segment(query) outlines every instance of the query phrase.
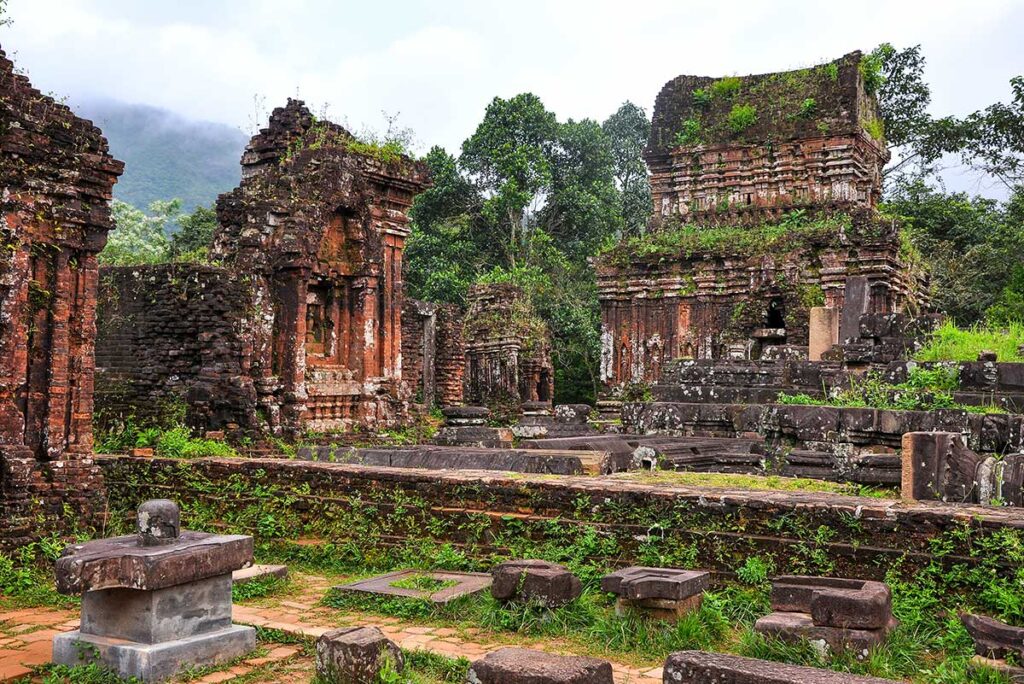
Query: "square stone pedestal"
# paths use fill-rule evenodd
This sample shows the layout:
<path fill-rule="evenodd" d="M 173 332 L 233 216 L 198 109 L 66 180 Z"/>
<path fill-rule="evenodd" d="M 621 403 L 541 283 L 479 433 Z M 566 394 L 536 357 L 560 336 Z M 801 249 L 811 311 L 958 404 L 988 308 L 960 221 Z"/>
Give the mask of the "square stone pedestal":
<path fill-rule="evenodd" d="M 254 649 L 257 643 L 254 628 L 231 625 L 231 573 L 220 575 L 157 590 L 144 590 L 119 587 L 86 592 L 82 597 L 81 630 L 56 636 L 54 640 L 54 663 L 74 665 L 97 660 L 124 677 L 134 676 L 146 682 L 164 681 L 189 666 L 208 666 L 227 662 Z"/>
<path fill-rule="evenodd" d="M 232 625 L 227 628 L 170 641 L 148 644 L 89 634 L 74 631 L 55 636 L 53 643 L 53 662 L 71 666 L 98 661 L 124 678 L 135 677 L 145 682 L 159 682 L 166 681 L 189 667 L 222 664 L 256 649 L 256 631 L 251 627 Z"/>

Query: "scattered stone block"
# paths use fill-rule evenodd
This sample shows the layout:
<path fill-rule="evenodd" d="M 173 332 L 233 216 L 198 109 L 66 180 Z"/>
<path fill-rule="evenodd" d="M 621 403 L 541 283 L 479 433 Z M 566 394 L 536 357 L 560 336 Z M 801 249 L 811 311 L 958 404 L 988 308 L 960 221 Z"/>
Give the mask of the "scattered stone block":
<path fill-rule="evenodd" d="M 901 495 L 906 500 L 938 500 L 954 502 L 987 502 L 991 497 L 995 485 L 993 481 L 996 464 L 995 458 L 982 456 L 967 448 L 960 434 L 951 432 L 907 432 L 902 439 L 902 470 Z"/>
<path fill-rule="evenodd" d="M 590 416 L 594 409 L 589 404 L 563 404 L 555 407 L 554 412 L 555 421 L 562 423 L 577 424 L 584 424 L 588 423 Z"/>
<path fill-rule="evenodd" d="M 365 684 L 376 680 L 386 660 L 390 660 L 394 671 L 401 672 L 404 668 L 404 660 L 400 648 L 376 627 L 346 627 L 330 631 L 320 636 L 316 643 L 316 670 L 318 675 L 330 684 Z"/>
<path fill-rule="evenodd" d="M 671 654 L 663 667 L 663 683 L 668 684 L 707 684 L 711 683 L 728 684 L 892 684 L 892 680 L 864 676 L 724 654 L 699 651 L 684 651 Z"/>
<path fill-rule="evenodd" d="M 288 566 L 280 565 L 257 564 L 232 572 L 232 580 L 234 585 L 243 585 L 256 580 L 273 577 L 283 580 L 288 577 Z"/>
<path fill-rule="evenodd" d="M 700 608 L 703 594 L 710 586 L 710 573 L 706 571 L 693 571 L 676 569 L 635 566 L 623 569 L 604 577 L 601 583 L 602 590 L 618 595 L 616 607 L 617 613 L 623 614 L 632 609 L 639 609 L 658 619 L 673 621 Z"/>
<path fill-rule="evenodd" d="M 490 409 L 480 406 L 452 406 L 442 409 L 442 414 L 445 419 L 446 425 L 451 426 L 472 425 L 479 426 L 484 425 L 490 416 Z"/>
<path fill-rule="evenodd" d="M 756 631 L 787 641 L 805 639 L 822 641 L 835 650 L 852 649 L 861 653 L 884 642 L 888 633 L 897 623 L 891 613 L 891 592 L 885 583 L 850 579 L 797 576 L 782 576 L 772 581 L 771 605 L 774 612 L 759 619 L 755 624 Z"/>
<path fill-rule="evenodd" d="M 426 600 L 436 603 L 446 603 L 459 598 L 481 592 L 489 588 L 493 582 L 490 574 L 458 572 L 403 570 L 335 587 L 336 591 L 374 594 L 396 596 Z"/>
<path fill-rule="evenodd" d="M 976 654 L 986 659 L 1006 662 L 1007 656 L 1011 656 L 1020 662 L 1024 659 L 1024 628 L 1011 626 L 993 618 L 965 613 L 961 613 L 960 618 L 974 642 Z"/>
<path fill-rule="evenodd" d="M 500 601 L 510 601 L 526 603 L 538 603 L 551 608 L 565 605 L 579 597 L 582 592 L 581 582 L 564 566 L 541 560 L 519 560 L 501 563 L 492 570 L 493 583 L 490 589 L 494 598 Z"/>
<path fill-rule="evenodd" d="M 138 510 L 138 534 L 71 545 L 56 566 L 57 590 L 66 594 L 82 593 L 81 629 L 58 635 L 53 638 L 53 661 L 71 666 L 96 658 L 123 677 L 136 677 L 146 682 L 165 681 L 185 669 L 223 663 L 253 650 L 256 644 L 254 628 L 232 625 L 232 572 L 252 562 L 253 540 L 250 536 L 208 534 L 181 530 L 178 506 L 164 499 L 144 503 Z"/>
<path fill-rule="evenodd" d="M 467 680 L 472 684 L 614 684 L 611 663 L 594 658 L 556 655 L 540 651 L 517 648 L 502 648 L 471 664 Z"/>

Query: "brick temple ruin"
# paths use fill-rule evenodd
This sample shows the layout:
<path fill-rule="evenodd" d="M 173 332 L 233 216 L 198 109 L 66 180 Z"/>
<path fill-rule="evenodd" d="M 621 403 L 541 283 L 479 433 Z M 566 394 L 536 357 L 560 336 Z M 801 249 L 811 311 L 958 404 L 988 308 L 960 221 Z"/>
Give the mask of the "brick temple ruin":
<path fill-rule="evenodd" d="M 354 426 L 386 427 L 404 419 L 408 397 L 402 385 L 402 256 L 413 197 L 429 184 L 426 167 L 406 157 L 377 154 L 354 146 L 355 139 L 339 125 L 315 119 L 301 101 L 292 100 L 272 113 L 269 125 L 252 138 L 242 158 L 242 184 L 217 200 L 218 227 L 210 254 L 218 266 L 177 265 L 104 269 L 101 297 L 102 313 L 98 343 L 99 391 L 111 412 L 127 416 L 181 401 L 187 405 L 189 423 L 202 430 L 219 429 L 296 434 L 303 430 L 329 430 Z"/>
<path fill-rule="evenodd" d="M 69 108 L 33 88 L 25 76 L 17 74 L 11 61 L 0 50 L 0 172 L 3 216 L 0 264 L 0 521 L 0 543 L 20 544 L 36 535 L 40 519 L 69 527 L 101 510 L 103 499 L 102 474 L 92 458 L 93 348 L 96 316 L 97 256 L 113 226 L 109 203 L 113 186 L 124 167 L 108 153 L 107 141 L 92 123 L 74 115 Z"/>
<path fill-rule="evenodd" d="M 890 157 L 880 133 L 876 99 L 866 91 L 858 52 L 833 62 L 809 69 L 739 78 L 681 76 L 667 83 L 656 100 L 651 137 L 644 155 L 650 170 L 654 208 L 646 250 L 627 242 L 598 260 L 597 269 L 602 315 L 602 379 L 611 389 L 630 382 L 655 382 L 668 362 L 675 359 L 770 358 L 775 355 L 808 355 L 812 308 L 849 309 L 854 321 L 862 313 L 888 314 L 915 308 L 920 298 L 920 278 L 902 251 L 898 226 L 874 212 L 881 193 L 881 169 Z M 862 282 L 859 299 L 847 305 L 847 284 L 853 277 Z M 716 241 L 714 230 L 733 229 Z"/>

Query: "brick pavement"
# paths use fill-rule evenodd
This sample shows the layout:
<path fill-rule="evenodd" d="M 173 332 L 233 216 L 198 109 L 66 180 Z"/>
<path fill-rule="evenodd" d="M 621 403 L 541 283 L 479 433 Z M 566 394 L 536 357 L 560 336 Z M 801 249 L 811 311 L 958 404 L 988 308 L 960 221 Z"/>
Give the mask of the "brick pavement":
<path fill-rule="evenodd" d="M 258 602 L 234 606 L 235 622 L 279 630 L 294 635 L 316 637 L 342 624 L 377 626 L 404 649 L 419 649 L 450 657 L 463 657 L 473 660 L 508 644 L 489 639 L 479 630 L 424 626 L 396 618 L 344 613 L 317 604 L 335 582 L 320 577 L 301 576 L 299 592 L 285 600 Z M 77 611 L 42 608 L 6 610 L 0 601 L 0 682 L 30 681 L 31 667 L 50 662 L 53 635 L 78 628 Z M 296 684 L 310 681 L 313 666 L 310 658 L 295 658 L 299 647 L 268 644 L 267 656 L 250 659 L 228 669 L 212 673 L 196 681 L 202 684 L 215 684 L 248 675 L 255 669 L 274 663 L 282 664 L 268 681 Z M 639 669 L 612 662 L 616 684 L 653 684 L 662 682 L 662 668 Z M 558 651 L 555 643 L 520 643 L 524 647 Z"/>

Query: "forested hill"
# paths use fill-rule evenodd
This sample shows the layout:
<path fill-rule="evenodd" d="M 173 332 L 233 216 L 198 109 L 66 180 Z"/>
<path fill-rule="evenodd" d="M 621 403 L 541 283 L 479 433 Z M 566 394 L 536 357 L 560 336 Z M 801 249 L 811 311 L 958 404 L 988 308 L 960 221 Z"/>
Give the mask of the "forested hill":
<path fill-rule="evenodd" d="M 144 105 L 128 104 L 110 100 L 95 100 L 72 104 L 77 114 L 91 120 L 102 129 L 110 144 L 112 155 L 126 163 L 125 172 L 114 188 L 114 197 L 144 210 L 152 201 L 181 198 L 184 212 L 190 212 L 197 206 L 211 204 L 218 195 L 235 187 L 240 179 L 240 157 L 248 138 L 242 131 L 226 125 L 186 119 L 170 111 Z"/>

